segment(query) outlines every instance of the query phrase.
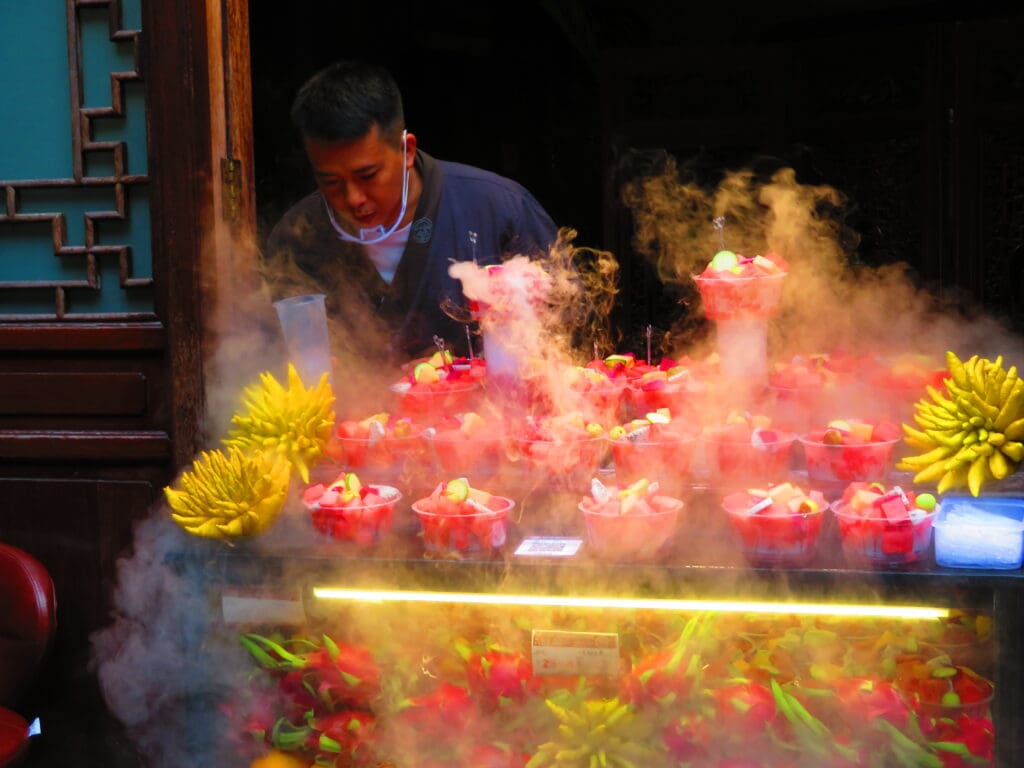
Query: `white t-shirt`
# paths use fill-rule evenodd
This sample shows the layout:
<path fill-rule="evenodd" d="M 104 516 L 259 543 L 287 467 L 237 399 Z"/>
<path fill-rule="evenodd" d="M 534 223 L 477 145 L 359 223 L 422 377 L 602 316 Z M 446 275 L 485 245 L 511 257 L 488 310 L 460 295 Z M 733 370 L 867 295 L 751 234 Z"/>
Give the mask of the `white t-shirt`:
<path fill-rule="evenodd" d="M 390 284 L 393 280 L 397 266 L 405 249 L 410 233 L 411 227 L 411 223 L 396 230 L 390 237 L 379 243 L 365 245 L 369 257 L 386 283 Z"/>

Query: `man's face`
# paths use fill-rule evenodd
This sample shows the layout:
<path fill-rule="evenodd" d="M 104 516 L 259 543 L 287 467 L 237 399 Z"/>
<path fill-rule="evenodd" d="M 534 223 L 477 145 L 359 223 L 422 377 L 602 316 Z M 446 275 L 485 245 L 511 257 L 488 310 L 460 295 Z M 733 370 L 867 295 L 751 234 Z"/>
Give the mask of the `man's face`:
<path fill-rule="evenodd" d="M 389 227 L 394 224 L 401 211 L 404 167 L 412 168 L 415 152 L 415 137 L 410 133 L 407 138 L 408 151 L 403 155 L 401 142 L 382 136 L 376 123 L 364 137 L 348 142 L 326 142 L 307 137 L 304 142 L 320 191 L 343 225 L 355 235 L 361 229 L 370 229 L 378 226 Z"/>

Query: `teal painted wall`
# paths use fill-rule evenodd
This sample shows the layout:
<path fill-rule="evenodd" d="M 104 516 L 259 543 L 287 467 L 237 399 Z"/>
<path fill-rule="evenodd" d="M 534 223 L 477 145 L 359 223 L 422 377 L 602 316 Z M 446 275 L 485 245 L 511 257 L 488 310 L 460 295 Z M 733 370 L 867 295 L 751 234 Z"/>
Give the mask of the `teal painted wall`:
<path fill-rule="evenodd" d="M 149 316 L 153 315 L 152 272 L 145 95 L 144 83 L 134 76 L 137 39 L 131 32 L 141 27 L 141 0 L 122 0 L 118 34 L 126 39 L 111 40 L 110 5 L 77 8 L 70 51 L 65 0 L 0 0 L 0 122 L 0 308 L 0 322 L 38 319 L 65 320 Z M 108 148 L 80 152 L 81 180 L 75 181 L 74 128 L 82 123 L 80 109 L 109 109 L 113 106 L 112 73 L 128 73 L 121 81 L 123 113 L 89 117 L 83 141 L 117 143 L 124 157 L 119 181 L 124 197 L 123 216 L 118 211 L 115 189 L 115 152 Z M 55 254 L 53 244 L 54 219 L 62 215 L 66 229 L 65 248 L 91 249 L 96 259 L 98 286 L 69 285 L 87 280 L 87 256 L 83 253 Z M 129 285 L 120 285 L 121 265 L 118 254 L 104 251 L 125 249 Z M 86 217 L 94 219 L 94 236 L 91 245 L 86 238 Z M 5 202 L 13 188 L 16 202 L 12 211 Z M 63 292 L 64 313 L 57 312 L 59 293 Z M 79 72 L 78 88 L 73 88 L 72 71 Z"/>

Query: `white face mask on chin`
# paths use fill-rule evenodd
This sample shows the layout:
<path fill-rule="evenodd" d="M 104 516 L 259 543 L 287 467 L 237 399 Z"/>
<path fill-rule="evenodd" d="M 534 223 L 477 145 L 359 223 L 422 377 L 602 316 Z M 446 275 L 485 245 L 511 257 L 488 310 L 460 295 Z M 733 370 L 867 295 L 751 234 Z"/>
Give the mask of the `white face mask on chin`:
<path fill-rule="evenodd" d="M 394 223 L 387 229 L 382 225 L 368 229 L 360 229 L 357 237 L 345 231 L 336 220 L 329 204 L 325 198 L 323 198 L 328 217 L 339 238 L 344 241 L 365 245 L 372 245 L 382 242 L 390 237 L 399 227 L 407 211 L 409 179 L 410 173 L 407 162 L 407 131 L 403 130 L 402 135 L 403 174 L 401 209 Z"/>

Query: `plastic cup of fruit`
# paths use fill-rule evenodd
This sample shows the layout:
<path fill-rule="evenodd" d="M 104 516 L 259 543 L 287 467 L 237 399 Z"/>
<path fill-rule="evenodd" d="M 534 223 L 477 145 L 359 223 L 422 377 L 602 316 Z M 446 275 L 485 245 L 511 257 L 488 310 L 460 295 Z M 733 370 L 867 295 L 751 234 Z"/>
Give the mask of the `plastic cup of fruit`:
<path fill-rule="evenodd" d="M 513 438 L 513 443 L 523 459 L 528 470 L 546 475 L 549 480 L 555 480 L 585 476 L 589 477 L 600 465 L 604 456 L 606 447 L 606 439 L 603 435 L 595 437 L 585 433 L 578 435 L 572 434 L 556 439 L 533 439 L 521 437 Z"/>
<path fill-rule="evenodd" d="M 812 511 L 805 512 L 775 511 L 774 507 L 751 514 L 751 503 L 723 502 L 723 507 L 728 514 L 733 528 L 739 538 L 744 556 L 752 566 L 771 566 L 798 567 L 807 565 L 814 557 L 824 515 L 825 504 L 820 504 Z"/>
<path fill-rule="evenodd" d="M 744 441 L 735 440 L 728 432 L 713 430 L 704 436 L 704 454 L 711 477 L 718 482 L 729 482 L 767 480 L 775 481 L 783 479 L 789 474 L 791 449 L 796 437 L 790 433 L 777 430 L 760 430 Z M 770 439 L 761 438 L 767 432 Z"/>
<path fill-rule="evenodd" d="M 476 477 L 493 474 L 500 469 L 505 451 L 505 439 L 502 435 L 468 436 L 459 428 L 439 430 L 426 440 L 432 444 L 437 463 L 445 475 Z"/>
<path fill-rule="evenodd" d="M 379 437 L 336 437 L 342 448 L 342 463 L 349 468 L 359 470 L 364 469 L 391 470 L 400 468 L 423 457 L 425 453 L 423 441 L 419 434 L 413 434 L 398 436 L 389 433 Z"/>
<path fill-rule="evenodd" d="M 897 665 L 895 684 L 897 689 L 911 708 L 925 717 L 958 719 L 962 715 L 974 718 L 988 717 L 995 690 L 993 683 L 968 667 L 942 663 L 948 659 L 934 659 L 927 661 L 921 658 L 903 660 Z"/>
<path fill-rule="evenodd" d="M 880 481 L 886 478 L 892 468 L 894 451 L 899 439 L 843 444 L 825 443 L 823 429 L 802 434 L 798 439 L 802 444 L 809 481 L 814 484 L 826 483 L 831 484 L 858 481 Z"/>
<path fill-rule="evenodd" d="M 684 501 L 668 496 L 653 495 L 646 499 L 653 512 L 620 514 L 617 504 L 600 503 L 589 497 L 582 500 L 577 507 L 583 512 L 589 550 L 600 557 L 615 560 L 641 560 L 653 558 L 672 538 L 677 528 L 679 515 L 684 506 Z"/>
<path fill-rule="evenodd" d="M 599 423 L 608 423 L 616 420 L 627 384 L 624 378 L 618 379 L 606 379 L 605 381 L 575 390 L 575 397 L 577 401 L 577 406 L 587 420 Z"/>
<path fill-rule="evenodd" d="M 833 417 L 843 409 L 839 407 L 843 401 L 839 398 L 839 389 L 834 385 L 781 386 L 770 381 L 768 389 L 774 401 L 773 405 L 775 417 L 781 422 L 798 430 L 806 430 Z"/>
<path fill-rule="evenodd" d="M 639 416 L 663 408 L 669 408 L 675 416 L 686 414 L 696 417 L 703 412 L 709 394 L 708 387 L 704 382 L 689 378 L 677 381 L 658 380 L 646 382 L 638 379 L 629 382 L 625 398 L 635 414 Z"/>
<path fill-rule="evenodd" d="M 849 560 L 878 567 L 898 567 L 915 562 L 925 557 L 931 542 L 932 525 L 936 512 L 922 514 L 915 518 L 892 520 L 886 518 L 878 508 L 864 509 L 865 515 L 839 500 L 829 505 L 838 524 L 843 553 Z"/>
<path fill-rule="evenodd" d="M 479 389 L 477 382 L 467 376 L 452 382 L 441 381 L 432 383 L 422 383 L 410 384 L 402 382 L 392 385 L 391 389 L 398 398 L 397 410 L 400 414 L 409 416 L 420 420 L 438 415 L 463 412 L 473 410 L 473 400 Z"/>
<path fill-rule="evenodd" d="M 784 282 L 787 273 L 781 272 L 776 274 L 745 277 L 734 276 L 724 277 L 693 276 L 701 296 L 706 317 L 711 320 L 726 320 L 741 317 L 747 318 L 768 319 L 777 313 L 780 304 Z"/>
<path fill-rule="evenodd" d="M 427 497 L 413 503 L 412 508 L 420 522 L 425 549 L 428 554 L 440 556 L 489 555 L 503 547 L 507 539 L 508 517 L 515 504 L 513 499 L 492 495 L 485 505 L 486 512 L 463 503 L 456 503 L 444 498 L 438 499 Z"/>
<path fill-rule="evenodd" d="M 369 492 L 365 497 L 356 499 L 347 504 L 326 505 L 319 502 L 306 503 L 314 526 L 320 532 L 340 541 L 349 541 L 362 546 L 368 546 L 377 542 L 392 529 L 395 507 L 402 497 L 400 491 L 392 486 L 380 485 L 367 486 Z"/>
<path fill-rule="evenodd" d="M 643 478 L 648 478 L 659 481 L 664 489 L 670 483 L 673 490 L 689 475 L 697 441 L 697 436 L 685 433 L 675 434 L 662 432 L 656 437 L 632 440 L 624 436 L 610 441 L 617 482 L 627 485 Z"/>

